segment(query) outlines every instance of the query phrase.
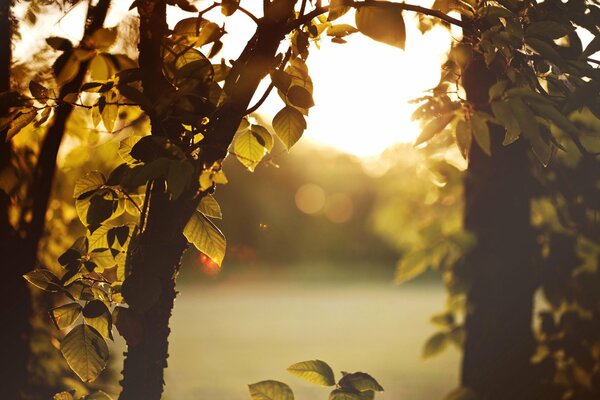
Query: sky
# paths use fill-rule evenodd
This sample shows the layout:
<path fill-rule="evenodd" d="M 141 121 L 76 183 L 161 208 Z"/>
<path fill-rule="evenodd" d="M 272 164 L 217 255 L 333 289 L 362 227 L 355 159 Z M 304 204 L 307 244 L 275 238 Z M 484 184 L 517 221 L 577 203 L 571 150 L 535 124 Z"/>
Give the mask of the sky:
<path fill-rule="evenodd" d="M 440 66 L 444 61 L 452 39 L 451 34 L 443 28 L 438 27 L 423 35 L 417 30 L 417 21 L 412 12 L 404 14 L 407 30 L 406 51 L 371 40 L 357 32 L 346 39 L 349 43 L 341 45 L 331 42 L 330 38 L 324 37 L 319 44 L 319 49 L 312 43 L 307 64 L 314 83 L 314 98 L 316 106 L 311 109 L 307 120 L 308 126 L 303 139 L 317 145 L 330 147 L 365 159 L 374 158 L 391 145 L 401 142 L 412 142 L 418 134 L 420 125 L 409 118 L 416 106 L 408 101 L 423 96 L 426 91 L 436 86 L 440 76 Z M 34 29 L 24 28 L 22 41 L 16 46 L 14 56 L 23 62 L 44 43 L 44 38 L 54 35 L 67 37 L 76 42 L 80 39 L 83 29 L 83 21 L 86 10 L 85 1 L 73 8 L 64 18 L 57 14 L 51 14 L 42 18 Z M 205 16 L 220 24 L 224 22 L 228 34 L 223 38 L 224 48 L 218 56 L 233 60 L 237 57 L 254 31 L 254 23 L 240 11 L 225 20 L 217 8 Z M 105 26 L 116 26 L 129 11 L 130 1 L 114 1 Z M 274 90 L 259 112 L 267 121 L 284 105 Z M 179 20 L 193 15 L 171 7 L 168 18 L 171 28 Z M 251 9 L 261 4 L 257 1 L 241 1 L 243 5 L 260 16 L 260 10 Z M 354 23 L 354 15 L 352 11 L 333 23 Z M 194 3 L 201 9 L 212 3 L 207 0 Z M 269 82 L 264 81 L 255 98 L 261 96 Z M 24 10 L 16 9 L 17 17 Z M 424 1 L 413 3 L 427 5 Z"/>

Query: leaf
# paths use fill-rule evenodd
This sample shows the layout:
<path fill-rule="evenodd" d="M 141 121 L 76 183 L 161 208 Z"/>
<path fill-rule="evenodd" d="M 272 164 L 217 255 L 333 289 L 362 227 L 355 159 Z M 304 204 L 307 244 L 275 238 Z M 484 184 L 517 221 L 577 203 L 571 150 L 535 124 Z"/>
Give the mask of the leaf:
<path fill-rule="evenodd" d="M 94 381 L 106 366 L 109 358 L 109 351 L 106 343 L 100 334 L 92 327 L 85 325 L 78 325 L 67 334 L 62 341 L 60 348 L 62 353 L 71 369 L 85 382 L 90 382 Z"/>
<path fill-rule="evenodd" d="M 205 216 L 197 212 L 195 212 L 186 225 L 183 232 L 185 237 L 200 251 L 210 258 L 212 261 L 221 266 L 225 254 L 226 246 L 226 241 L 222 232 Z"/>
<path fill-rule="evenodd" d="M 359 31 L 356 28 L 351 25 L 347 24 L 338 24 L 336 25 L 331 25 L 327 30 L 327 34 L 328 36 L 339 37 L 344 37 Z"/>
<path fill-rule="evenodd" d="M 396 283 L 402 283 L 410 280 L 415 278 L 427 270 L 428 267 L 427 258 L 422 251 L 415 251 L 403 257 L 402 257 L 398 263 L 395 279 Z"/>
<path fill-rule="evenodd" d="M 383 388 L 373 377 L 366 373 L 361 372 L 357 372 L 344 375 L 340 380 L 338 384 L 343 389 L 354 389 L 360 392 L 374 391 L 379 392 L 384 390 Z"/>
<path fill-rule="evenodd" d="M 286 95 L 288 100 L 291 105 L 301 108 L 306 109 L 313 107 L 315 103 L 310 92 L 306 88 L 296 85 L 292 85 L 289 89 Z"/>
<path fill-rule="evenodd" d="M 73 47 L 72 43 L 67 39 L 66 38 L 58 37 L 53 36 L 46 39 L 47 44 L 51 46 L 53 49 L 61 51 L 67 51 L 72 49 Z"/>
<path fill-rule="evenodd" d="M 478 112 L 472 114 L 470 119 L 471 127 L 472 134 L 476 142 L 484 152 L 486 154 L 491 157 L 491 139 L 490 135 L 489 128 L 486 121 Z"/>
<path fill-rule="evenodd" d="M 435 118 L 426 124 L 423 130 L 416 140 L 414 145 L 417 146 L 428 141 L 443 130 L 455 117 L 455 113 L 447 113 Z"/>
<path fill-rule="evenodd" d="M 250 395 L 252 400 L 294 400 L 294 396 L 290 387 L 286 384 L 278 381 L 271 380 L 267 380 L 248 385 L 249 387 Z"/>
<path fill-rule="evenodd" d="M 361 33 L 377 41 L 381 42 L 404 49 L 406 40 L 406 32 L 401 10 L 397 8 L 385 7 L 380 7 L 375 4 L 370 6 L 363 6 L 357 9 L 355 16 L 355 20 L 356 26 Z"/>
<path fill-rule="evenodd" d="M 109 28 L 101 28 L 96 30 L 89 39 L 88 43 L 92 48 L 101 50 L 105 50 L 114 44 L 117 37 L 118 32 L 117 27 L 113 27 Z"/>
<path fill-rule="evenodd" d="M 307 126 L 303 115 L 299 111 L 292 107 L 286 106 L 277 113 L 273 119 L 272 124 L 274 130 L 288 151 L 289 151 L 294 144 L 299 140 Z"/>
<path fill-rule="evenodd" d="M 105 338 L 112 339 L 112 320 L 111 313 L 103 302 L 99 300 L 93 300 L 86 304 L 82 311 L 85 323 L 95 329 Z"/>
<path fill-rule="evenodd" d="M 87 173 L 76 181 L 74 190 L 73 194 L 73 198 L 78 198 L 85 194 L 96 191 L 100 188 L 106 183 L 106 179 L 102 173 L 98 171 L 92 171 Z"/>
<path fill-rule="evenodd" d="M 520 99 L 514 98 L 510 103 L 512 113 L 517 121 L 519 125 L 521 132 L 531 144 L 533 152 L 543 165 L 548 165 L 551 155 L 551 147 L 542 139 L 540 125 L 530 107 Z"/>
<path fill-rule="evenodd" d="M 136 143 L 143 137 L 139 136 L 131 136 L 122 140 L 119 144 L 118 154 L 123 160 L 129 164 L 137 163 L 137 160 L 130 155 L 131 151 Z"/>
<path fill-rule="evenodd" d="M 33 285 L 43 290 L 50 292 L 56 292 L 63 288 L 59 280 L 51 271 L 44 269 L 37 269 L 23 275 L 26 280 Z"/>
<path fill-rule="evenodd" d="M 262 139 L 259 141 L 260 136 L 256 135 L 250 130 L 245 130 L 237 135 L 234 145 L 234 151 L 239 161 L 251 171 L 254 171 L 255 168 L 265 155 L 268 152 L 264 145 L 265 144 Z"/>
<path fill-rule="evenodd" d="M 256 138 L 265 148 L 269 153 L 273 147 L 273 138 L 270 132 L 264 127 L 260 125 L 251 125 L 250 130 Z"/>
<path fill-rule="evenodd" d="M 36 119 L 37 113 L 36 111 L 31 111 L 29 112 L 21 113 L 15 118 L 10 122 L 10 126 L 7 132 L 6 141 L 10 140 L 12 138 L 28 125 Z"/>
<path fill-rule="evenodd" d="M 73 80 L 77 75 L 79 71 L 80 67 L 80 61 L 73 52 L 66 52 L 59 57 L 54 65 L 55 66 L 54 70 L 56 82 L 59 87 L 63 86 Z M 59 66 L 58 60 L 66 60 Z"/>
<path fill-rule="evenodd" d="M 67 328 L 72 325 L 79 316 L 81 312 L 82 308 L 80 304 L 73 302 L 54 308 L 49 311 L 50 316 L 55 325 L 59 329 L 63 329 Z"/>
<path fill-rule="evenodd" d="M 514 99 L 510 98 L 503 101 L 496 101 L 491 103 L 491 108 L 495 118 L 506 130 L 505 136 L 503 140 L 503 145 L 508 145 L 516 141 L 520 137 L 521 131 L 519 124 L 515 117 L 514 117 L 510 103 Z"/>
<path fill-rule="evenodd" d="M 345 5 L 345 0 L 331 0 L 330 3 L 329 13 L 328 14 L 327 21 L 332 21 L 336 19 L 337 19 L 345 14 L 350 10 L 349 6 Z"/>
<path fill-rule="evenodd" d="M 117 101 L 119 96 L 113 89 L 106 94 L 106 104 L 101 112 L 102 121 L 108 132 L 113 132 L 115 122 L 118 116 L 118 106 Z"/>
<path fill-rule="evenodd" d="M 212 195 L 206 194 L 201 200 L 196 210 L 201 213 L 207 217 L 221 219 L 222 215 L 221 209 L 218 203 Z"/>
<path fill-rule="evenodd" d="M 294 375 L 311 383 L 326 386 L 331 386 L 335 385 L 335 379 L 334 374 L 330 366 L 326 363 L 320 360 L 312 360 L 296 363 L 287 368 L 288 371 Z"/>
<path fill-rule="evenodd" d="M 431 336 L 427 341 L 424 346 L 422 354 L 423 358 L 427 358 L 431 357 L 440 353 L 447 347 L 448 343 L 448 336 L 446 332 L 438 332 Z"/>
<path fill-rule="evenodd" d="M 223 14 L 223 15 L 228 16 L 232 15 L 238 9 L 239 5 L 239 0 L 223 0 L 221 3 L 221 10 Z"/>
<path fill-rule="evenodd" d="M 37 82 L 32 80 L 29 84 L 29 89 L 32 96 L 38 99 L 48 98 L 47 97 L 49 92 L 47 88 Z"/>
<path fill-rule="evenodd" d="M 551 40 L 558 39 L 569 34 L 573 30 L 572 26 L 566 26 L 550 20 L 546 20 L 544 21 L 534 22 L 529 25 L 526 29 L 526 36 L 540 36 Z"/>
<path fill-rule="evenodd" d="M 329 394 L 328 400 L 374 400 L 374 391 L 359 392 L 353 391 L 349 391 L 342 389 L 335 389 Z"/>
<path fill-rule="evenodd" d="M 465 160 L 469 158 L 468 157 L 472 141 L 472 135 L 467 123 L 463 120 L 459 120 L 456 126 L 455 137 L 456 143 L 458 147 L 461 154 Z"/>

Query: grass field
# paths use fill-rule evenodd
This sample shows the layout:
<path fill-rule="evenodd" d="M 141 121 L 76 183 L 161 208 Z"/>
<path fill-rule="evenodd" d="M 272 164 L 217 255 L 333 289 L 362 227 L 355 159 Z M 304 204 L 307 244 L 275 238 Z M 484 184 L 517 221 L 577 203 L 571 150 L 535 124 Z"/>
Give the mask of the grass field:
<path fill-rule="evenodd" d="M 438 284 L 416 284 L 399 287 L 387 283 L 311 284 L 274 283 L 217 283 L 213 285 L 182 285 L 177 299 L 171 326 L 169 367 L 166 373 L 166 400 L 235 400 L 248 399 L 247 384 L 266 379 L 275 379 L 287 382 L 295 390 L 297 400 L 327 399 L 328 390 L 305 383 L 285 371 L 287 366 L 298 361 L 318 358 L 328 362 L 339 376 L 339 370 L 368 372 L 375 376 L 386 390 L 377 398 L 392 400 L 441 400 L 457 381 L 458 351 L 452 348 L 436 358 L 424 361 L 420 355 L 422 343 L 435 329 L 428 321 L 429 316 L 443 307 L 444 289 Z"/>

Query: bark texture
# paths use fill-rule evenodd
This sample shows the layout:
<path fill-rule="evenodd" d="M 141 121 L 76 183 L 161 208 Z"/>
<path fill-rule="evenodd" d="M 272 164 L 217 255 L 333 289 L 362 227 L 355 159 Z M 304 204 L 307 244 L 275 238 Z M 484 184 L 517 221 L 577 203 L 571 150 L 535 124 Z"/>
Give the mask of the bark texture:
<path fill-rule="evenodd" d="M 472 390 L 480 400 L 532 400 L 537 398 L 536 381 L 530 361 L 535 349 L 532 331 L 533 296 L 535 288 L 535 271 L 532 258 L 535 247 L 533 230 L 530 224 L 530 208 L 532 180 L 528 158 L 528 144 L 522 139 L 508 146 L 502 146 L 504 130 L 491 124 L 492 156 L 487 156 L 474 141 L 471 150 L 465 185 L 465 227 L 476 236 L 477 244 L 466 260 L 470 287 L 467 297 L 466 336 L 461 380 L 462 385 Z M 494 73 L 486 67 L 482 60 L 474 60 L 464 72 L 463 83 L 469 101 L 478 109 L 487 111 L 488 89 L 496 80 Z"/>

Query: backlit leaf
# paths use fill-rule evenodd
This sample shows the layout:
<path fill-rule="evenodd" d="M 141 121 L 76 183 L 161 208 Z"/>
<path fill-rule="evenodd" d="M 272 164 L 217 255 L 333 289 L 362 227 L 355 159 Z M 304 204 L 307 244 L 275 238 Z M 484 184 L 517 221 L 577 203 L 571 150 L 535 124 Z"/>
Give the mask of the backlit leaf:
<path fill-rule="evenodd" d="M 221 209 L 218 203 L 214 197 L 210 194 L 206 194 L 201 200 L 196 210 L 208 217 L 213 218 L 222 219 L 222 214 Z"/>
<path fill-rule="evenodd" d="M 305 88 L 301 86 L 294 85 L 289 88 L 287 94 L 287 98 L 290 104 L 297 107 L 305 109 L 311 108 L 314 104 L 314 101 L 310 92 Z"/>
<path fill-rule="evenodd" d="M 256 135 L 250 130 L 245 130 L 237 135 L 234 145 L 234 152 L 239 161 L 250 170 L 253 171 L 254 169 L 263 158 L 267 151 L 264 145 L 264 141 L 259 141 L 260 136 Z"/>
<path fill-rule="evenodd" d="M 92 327 L 85 325 L 78 325 L 69 332 L 64 338 L 61 343 L 61 351 L 71 369 L 85 382 L 90 382 L 94 381 L 106 366 L 109 358 L 109 351 L 106 342 L 98 332 Z"/>
<path fill-rule="evenodd" d="M 78 198 L 83 195 L 91 192 L 95 191 L 101 187 L 106 183 L 106 179 L 102 173 L 98 171 L 92 171 L 87 173 L 76 181 L 73 196 L 73 198 Z"/>
<path fill-rule="evenodd" d="M 373 39 L 399 48 L 404 49 L 406 40 L 406 32 L 401 10 L 397 8 L 385 7 L 374 5 L 364 6 L 357 9 L 355 17 L 356 26 L 360 32 Z"/>
<path fill-rule="evenodd" d="M 52 320 L 58 329 L 64 329 L 72 325 L 80 314 L 82 309 L 81 305 L 75 302 L 73 302 L 51 309 L 49 312 Z"/>
<path fill-rule="evenodd" d="M 43 290 L 51 292 L 55 292 L 61 289 L 61 285 L 59 280 L 51 271 L 44 269 L 36 269 L 22 276 L 33 285 Z"/>
<path fill-rule="evenodd" d="M 210 258 L 214 262 L 220 266 L 225 255 L 226 245 L 226 241 L 222 232 L 206 217 L 198 212 L 195 212 L 186 225 L 183 232 L 188 241 L 193 244 L 200 251 Z"/>
<path fill-rule="evenodd" d="M 425 126 L 421 133 L 415 141 L 415 146 L 417 146 L 428 141 L 443 130 L 455 117 L 455 113 L 448 113 L 435 118 L 429 122 Z"/>
<path fill-rule="evenodd" d="M 361 372 L 357 372 L 344 375 L 340 380 L 338 384 L 343 389 L 354 389 L 360 392 L 375 391 L 379 392 L 384 390 L 383 388 L 373 377 L 366 373 Z"/>
<path fill-rule="evenodd" d="M 290 387 L 286 384 L 278 381 L 271 380 L 267 380 L 248 385 L 252 400 L 294 400 L 294 396 Z"/>
<path fill-rule="evenodd" d="M 448 343 L 448 336 L 446 332 L 438 332 L 430 337 L 425 344 L 423 349 L 422 356 L 426 358 L 433 356 L 440 353 L 447 347 Z"/>
<path fill-rule="evenodd" d="M 478 113 L 472 114 L 470 119 L 472 134 L 476 142 L 484 152 L 486 154 L 489 156 L 491 155 L 491 140 L 490 135 L 489 128 L 485 119 L 481 117 Z"/>
<path fill-rule="evenodd" d="M 326 386 L 333 386 L 335 383 L 335 379 L 334 374 L 330 366 L 326 363 L 320 360 L 311 360 L 302 362 L 296 363 L 287 368 L 290 373 L 311 383 Z"/>
<path fill-rule="evenodd" d="M 299 140 L 307 126 L 303 115 L 299 111 L 292 107 L 286 106 L 276 114 L 272 121 L 272 125 L 277 135 L 288 150 Z"/>
<path fill-rule="evenodd" d="M 94 328 L 105 338 L 112 339 L 112 320 L 111 313 L 103 302 L 99 300 L 93 300 L 86 304 L 82 311 L 85 323 Z"/>

